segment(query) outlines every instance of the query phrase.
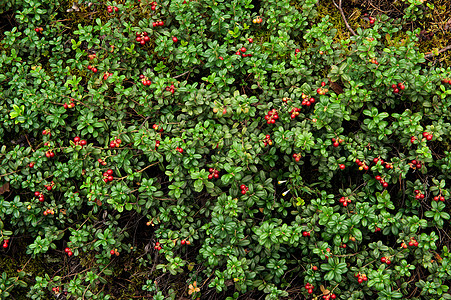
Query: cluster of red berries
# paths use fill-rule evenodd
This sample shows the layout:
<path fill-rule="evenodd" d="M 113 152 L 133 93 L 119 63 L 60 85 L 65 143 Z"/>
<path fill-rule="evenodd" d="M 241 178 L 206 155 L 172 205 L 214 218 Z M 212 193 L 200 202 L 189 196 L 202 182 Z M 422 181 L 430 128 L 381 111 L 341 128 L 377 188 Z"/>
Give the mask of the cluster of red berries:
<path fill-rule="evenodd" d="M 155 247 L 154 245 L 154 249 L 156 249 L 158 251 L 162 249 L 162 247 L 161 247 L 159 242 L 156 242 Z"/>
<path fill-rule="evenodd" d="M 290 114 L 291 119 L 293 119 L 297 116 L 298 116 L 301 110 L 300 108 L 295 107 L 291 109 Z"/>
<path fill-rule="evenodd" d="M 54 211 L 50 209 L 48 209 L 44 211 L 43 214 L 45 216 L 50 215 L 48 214 L 54 215 Z"/>
<path fill-rule="evenodd" d="M 409 244 L 406 244 L 404 241 L 401 245 L 402 248 L 407 249 L 407 245 L 410 246 L 417 247 L 418 247 L 419 244 L 417 240 L 413 237 L 411 237 L 409 242 L 407 243 Z"/>
<path fill-rule="evenodd" d="M 349 204 L 347 203 L 351 203 L 351 200 L 347 197 L 341 197 L 339 200 L 340 203 L 345 207 Z"/>
<path fill-rule="evenodd" d="M 433 134 L 429 132 L 423 132 L 422 135 L 425 139 L 426 138 L 427 141 L 431 141 L 433 137 Z"/>
<path fill-rule="evenodd" d="M 451 84 L 451 79 L 449 78 L 444 78 L 446 79 L 442 79 L 441 82 L 445 84 Z"/>
<path fill-rule="evenodd" d="M 86 140 L 79 139 L 81 138 L 77 136 L 76 137 L 75 136 L 73 140 L 76 146 L 77 145 L 81 145 L 82 147 L 87 145 L 87 144 Z"/>
<path fill-rule="evenodd" d="M 39 28 L 35 28 L 35 32 L 38 33 L 42 33 L 43 32 L 43 28 L 41 27 L 37 27 Z"/>
<path fill-rule="evenodd" d="M 35 197 L 39 197 L 38 198 L 40 202 L 44 202 L 44 196 L 42 192 L 36 191 L 34 193 Z"/>
<path fill-rule="evenodd" d="M 174 84 L 169 85 L 171 86 L 167 86 L 166 85 L 165 90 L 171 92 L 173 95 L 175 91 L 175 87 Z"/>
<path fill-rule="evenodd" d="M 75 107 L 75 103 L 72 101 L 76 100 L 74 98 L 70 98 L 70 102 L 68 103 L 64 103 L 63 106 L 66 110 L 67 109 Z"/>
<path fill-rule="evenodd" d="M 410 167 L 413 169 L 421 169 L 422 165 L 421 162 L 414 159 L 414 160 L 411 161 Z"/>
<path fill-rule="evenodd" d="M 99 158 L 98 161 L 100 164 L 104 166 L 108 164 L 103 160 Z"/>
<path fill-rule="evenodd" d="M 111 76 L 114 74 L 107 72 L 105 72 L 103 76 L 103 79 L 106 80 Z"/>
<path fill-rule="evenodd" d="M 113 179 L 114 179 L 112 175 L 113 175 L 113 171 L 112 169 L 108 169 L 107 171 L 103 173 L 103 177 L 104 177 L 103 181 L 106 183 L 113 181 Z"/>
<path fill-rule="evenodd" d="M 262 23 L 262 18 L 259 16 L 258 15 L 255 19 L 254 18 L 252 22 L 255 24 L 259 24 Z"/>
<path fill-rule="evenodd" d="M 156 9 L 157 3 L 158 2 L 154 1 L 150 3 L 151 6 L 151 10 L 155 11 Z"/>
<path fill-rule="evenodd" d="M 311 294 L 313 293 L 314 286 L 312 284 L 308 283 L 306 283 L 305 286 L 304 286 L 308 293 Z"/>
<path fill-rule="evenodd" d="M 369 167 L 363 160 L 363 162 L 358 159 L 355 160 L 357 161 L 355 161 L 358 166 L 359 166 L 359 170 L 363 170 L 367 171 L 369 168 Z"/>
<path fill-rule="evenodd" d="M 336 299 L 336 295 L 332 293 L 332 294 L 323 295 L 323 299 L 327 300 L 332 299 Z"/>
<path fill-rule="evenodd" d="M 309 98 L 309 95 L 307 95 L 303 93 L 302 92 L 301 98 L 303 99 L 301 103 L 302 106 L 309 106 L 315 103 L 315 99 L 312 97 Z"/>
<path fill-rule="evenodd" d="M 293 157 L 297 163 L 298 162 L 299 162 L 301 158 L 302 157 L 300 153 L 295 153 L 294 152 Z"/>
<path fill-rule="evenodd" d="M 69 257 L 73 255 L 73 253 L 70 248 L 66 247 L 65 250 L 66 253 Z"/>
<path fill-rule="evenodd" d="M 119 251 L 118 253 L 117 249 L 112 249 L 111 251 L 110 249 L 110 254 L 113 255 L 119 256 Z"/>
<path fill-rule="evenodd" d="M 375 178 L 377 180 L 381 183 L 384 188 L 387 188 L 388 187 L 388 183 L 379 175 L 376 175 Z"/>
<path fill-rule="evenodd" d="M 50 129 L 46 129 L 42 131 L 43 136 L 44 135 L 48 135 L 51 136 L 51 132 Z"/>
<path fill-rule="evenodd" d="M 265 119 L 267 122 L 267 124 L 273 124 L 275 123 L 278 118 L 279 120 L 278 111 L 277 113 L 276 109 L 272 109 L 265 115 Z"/>
<path fill-rule="evenodd" d="M 440 193 L 440 195 L 436 196 L 433 197 L 433 200 L 436 201 L 440 201 L 444 202 L 445 200 L 444 195 L 443 197 Z"/>
<path fill-rule="evenodd" d="M 369 61 L 373 64 L 379 65 L 377 64 L 379 64 L 377 60 L 374 58 Z"/>
<path fill-rule="evenodd" d="M 53 287 L 52 290 L 55 294 L 59 293 L 60 290 L 59 287 Z"/>
<path fill-rule="evenodd" d="M 176 147 L 176 151 L 180 152 L 178 153 L 183 153 L 184 151 L 182 148 L 178 147 Z"/>
<path fill-rule="evenodd" d="M 246 54 L 244 53 L 248 50 L 244 47 L 241 48 L 234 54 L 239 55 L 243 57 L 252 57 L 252 54 Z"/>
<path fill-rule="evenodd" d="M 303 237 L 310 237 L 311 235 L 310 231 L 303 231 L 302 234 Z"/>
<path fill-rule="evenodd" d="M 47 158 L 53 158 L 55 155 L 55 153 L 51 150 L 47 150 L 45 154 Z"/>
<path fill-rule="evenodd" d="M 377 232 L 381 231 L 381 228 L 376 226 L 375 229 L 374 233 L 375 232 Z"/>
<path fill-rule="evenodd" d="M 357 279 L 359 284 L 363 283 L 363 281 L 367 281 L 368 279 L 366 275 L 364 274 L 357 273 L 354 275 Z"/>
<path fill-rule="evenodd" d="M 118 12 L 119 11 L 118 7 L 113 6 L 115 7 L 109 6 L 107 8 L 108 13 L 112 13 L 114 10 L 114 12 Z"/>
<path fill-rule="evenodd" d="M 157 21 L 159 22 L 154 22 L 152 23 L 153 27 L 164 26 L 164 22 L 162 21 Z"/>
<path fill-rule="evenodd" d="M 317 92 L 317 94 L 324 95 L 329 91 L 328 88 L 324 88 L 324 87 L 326 84 L 325 82 L 321 82 L 321 87 L 316 90 Z"/>
<path fill-rule="evenodd" d="M 151 81 L 144 75 L 142 73 L 139 77 L 141 81 L 144 86 L 149 86 L 151 85 Z"/>
<path fill-rule="evenodd" d="M 393 169 L 393 164 L 386 162 L 384 160 L 377 157 L 376 156 L 373 160 L 373 161 L 376 165 L 379 161 L 381 165 L 384 165 L 385 163 L 385 168 L 388 169 Z"/>
<path fill-rule="evenodd" d="M 297 47 L 295 50 L 295 57 L 298 55 L 296 54 L 300 52 L 300 51 L 299 47 L 298 49 Z"/>
<path fill-rule="evenodd" d="M 273 142 L 270 137 L 270 135 L 266 135 L 264 141 L 264 146 L 271 145 L 273 144 Z"/>
<path fill-rule="evenodd" d="M 399 90 L 404 90 L 405 88 L 404 84 L 403 83 L 399 83 L 397 84 L 392 84 L 393 93 L 396 94 L 397 94 L 401 91 Z"/>
<path fill-rule="evenodd" d="M 98 69 L 97 68 L 90 65 L 89 64 L 87 68 L 93 72 L 93 73 L 97 73 Z"/>
<path fill-rule="evenodd" d="M 370 16 L 369 18 L 369 22 L 371 25 L 375 23 L 375 18 Z M 368 13 L 364 13 L 364 17 L 368 17 Z"/>
<path fill-rule="evenodd" d="M 141 45 L 145 45 L 146 43 L 150 41 L 150 39 L 147 32 L 136 32 L 136 41 L 140 43 Z"/>
<path fill-rule="evenodd" d="M 121 141 L 122 143 L 121 139 L 117 138 L 115 139 L 113 139 L 110 143 L 110 148 L 116 148 L 120 147 Z"/>
<path fill-rule="evenodd" d="M 217 179 L 219 178 L 219 171 L 213 168 L 209 168 L 209 172 L 210 174 L 208 175 L 208 179 L 210 180 L 214 178 Z"/>
<path fill-rule="evenodd" d="M 183 245 L 190 245 L 190 241 L 188 240 L 183 239 L 183 240 L 180 241 L 180 244 Z"/>
<path fill-rule="evenodd" d="M 391 263 L 390 259 L 388 258 L 390 257 L 381 257 L 380 261 L 383 263 L 388 264 L 386 265 L 390 265 Z"/>
<path fill-rule="evenodd" d="M 158 139 L 155 144 L 155 149 L 159 147 L 160 146 L 160 142 Z"/>
<path fill-rule="evenodd" d="M 153 124 L 152 128 L 157 131 L 158 129 L 160 130 L 158 131 L 163 132 L 163 128 L 161 128 L 159 129 L 160 125 L 157 124 Z"/>
<path fill-rule="evenodd" d="M 4 246 L 2 247 L 6 249 L 8 247 L 9 239 L 5 239 L 2 246 Z"/>
<path fill-rule="evenodd" d="M 240 186 L 241 192 L 244 196 L 245 195 L 249 189 L 246 185 L 243 184 Z"/>
<path fill-rule="evenodd" d="M 418 190 L 414 190 L 415 195 L 415 199 L 420 200 L 420 199 L 424 199 L 425 197 L 425 195 Z"/>
<path fill-rule="evenodd" d="M 341 139 L 332 138 L 331 140 L 333 144 L 334 147 L 338 147 L 340 144 L 344 142 L 344 141 L 345 140 Z"/>
<path fill-rule="evenodd" d="M 54 181 L 51 181 L 51 184 L 47 185 L 44 185 L 47 190 L 50 191 L 51 191 L 55 184 Z"/>

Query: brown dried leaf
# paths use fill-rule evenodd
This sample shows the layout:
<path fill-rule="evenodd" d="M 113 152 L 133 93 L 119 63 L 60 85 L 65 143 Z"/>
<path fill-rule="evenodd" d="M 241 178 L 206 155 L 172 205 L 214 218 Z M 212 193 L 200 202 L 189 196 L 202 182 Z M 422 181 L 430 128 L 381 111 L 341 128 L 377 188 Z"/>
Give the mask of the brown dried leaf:
<path fill-rule="evenodd" d="M 6 184 L 2 184 L 4 185 L 0 187 L 0 195 L 10 191 L 10 186 L 9 182 L 4 183 Z"/>

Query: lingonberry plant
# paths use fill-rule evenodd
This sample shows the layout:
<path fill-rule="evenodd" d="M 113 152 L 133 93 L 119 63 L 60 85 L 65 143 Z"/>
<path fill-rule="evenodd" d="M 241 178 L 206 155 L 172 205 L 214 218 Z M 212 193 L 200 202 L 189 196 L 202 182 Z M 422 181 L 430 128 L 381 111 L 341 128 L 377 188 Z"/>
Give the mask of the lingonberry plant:
<path fill-rule="evenodd" d="M 227 1 L 185 0 L 62 1 L 6 0 L 0 8 L 0 274 L 0 297 L 43 299 L 308 299 L 451 299 L 450 211 L 451 149 L 451 69 L 435 56 L 420 52 L 422 18 L 435 9 L 431 1 L 403 0 L 396 3 L 396 12 L 389 16 L 368 4 L 352 8 L 352 2 L 305 0 Z M 432 54 L 445 56 L 449 47 Z"/>

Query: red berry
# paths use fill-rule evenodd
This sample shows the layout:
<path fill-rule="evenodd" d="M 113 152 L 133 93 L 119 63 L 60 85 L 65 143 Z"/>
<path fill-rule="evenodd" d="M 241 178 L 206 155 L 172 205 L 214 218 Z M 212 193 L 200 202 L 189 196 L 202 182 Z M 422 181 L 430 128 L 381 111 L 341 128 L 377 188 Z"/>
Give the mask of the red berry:
<path fill-rule="evenodd" d="M 440 196 L 439 200 L 443 202 L 445 201 L 445 200 L 444 196 Z"/>
<path fill-rule="evenodd" d="M 116 254 L 115 253 L 115 250 L 111 250 L 110 253 L 112 255 Z"/>
<path fill-rule="evenodd" d="M 113 176 L 109 176 L 108 175 L 107 180 L 111 182 L 111 180 L 112 182 L 114 178 L 113 177 Z"/>
<path fill-rule="evenodd" d="M 360 285 L 363 281 L 363 279 L 362 278 L 358 278 L 358 283 L 360 283 Z"/>
<path fill-rule="evenodd" d="M 34 195 L 37 197 L 41 196 L 40 195 L 40 192 L 36 191 L 35 191 Z"/>
<path fill-rule="evenodd" d="M 244 47 L 243 47 L 239 50 L 244 53 L 248 50 Z"/>
<path fill-rule="evenodd" d="M 317 266 L 313 266 L 312 269 L 315 271 L 318 269 Z"/>
<path fill-rule="evenodd" d="M 215 179 L 218 179 L 219 178 L 219 174 L 218 173 L 214 173 L 214 175 L 213 175 Z"/>
<path fill-rule="evenodd" d="M 43 202 L 44 200 L 44 196 L 40 196 L 39 199 L 40 202 Z"/>
<path fill-rule="evenodd" d="M 382 184 L 384 188 L 387 188 L 388 187 L 388 183 L 387 182 L 383 182 L 383 184 Z"/>
<path fill-rule="evenodd" d="M 381 181 L 381 176 L 377 175 L 376 177 L 375 175 L 375 179 L 379 181 L 380 179 Z"/>
<path fill-rule="evenodd" d="M 313 293 L 313 289 L 309 288 L 311 289 L 308 289 L 308 293 L 311 294 Z"/>
<path fill-rule="evenodd" d="M 176 43 L 178 42 L 178 38 L 176 37 L 172 37 L 173 42 Z"/>
<path fill-rule="evenodd" d="M 321 82 L 321 86 L 323 87 L 327 84 L 325 82 Z"/>
<path fill-rule="evenodd" d="M 92 70 L 94 73 L 98 73 L 96 72 L 98 71 L 96 67 L 93 67 Z"/>
<path fill-rule="evenodd" d="M 213 178 L 213 174 L 209 174 L 208 177 L 209 181 L 210 180 Z"/>
<path fill-rule="evenodd" d="M 73 252 L 72 251 L 68 251 L 67 254 L 69 257 L 73 255 Z"/>
<path fill-rule="evenodd" d="M 386 264 L 389 265 L 391 264 L 391 261 L 390 260 L 386 260 Z"/>
<path fill-rule="evenodd" d="M 106 171 L 107 175 L 113 175 L 113 170 L 111 169 L 109 169 Z"/>
<path fill-rule="evenodd" d="M 240 187 L 240 189 L 244 190 L 246 187 L 243 183 Z"/>
<path fill-rule="evenodd" d="M 181 245 L 185 245 L 186 243 L 186 241 L 185 240 L 181 240 Z"/>
<path fill-rule="evenodd" d="M 427 135 L 426 138 L 427 142 L 428 141 L 432 140 L 433 136 L 431 135 Z"/>
<path fill-rule="evenodd" d="M 81 140 L 80 143 L 81 146 L 85 146 L 87 144 L 86 140 Z"/>
<path fill-rule="evenodd" d="M 338 142 L 334 142 L 333 145 L 334 147 L 338 147 L 339 145 L 339 143 Z"/>
<path fill-rule="evenodd" d="M 344 164 L 340 164 L 339 167 L 341 170 L 345 169 L 345 165 Z"/>
<path fill-rule="evenodd" d="M 253 43 L 253 39 L 251 38 L 248 39 L 249 43 Z"/>
<path fill-rule="evenodd" d="M 163 21 L 159 21 L 158 24 L 158 26 L 164 26 L 164 22 Z"/>
<path fill-rule="evenodd" d="M 382 263 L 385 263 L 387 259 L 385 258 L 387 257 L 382 257 L 381 260 Z"/>
<path fill-rule="evenodd" d="M 241 190 L 241 192 L 243 195 L 246 194 L 246 190 Z"/>

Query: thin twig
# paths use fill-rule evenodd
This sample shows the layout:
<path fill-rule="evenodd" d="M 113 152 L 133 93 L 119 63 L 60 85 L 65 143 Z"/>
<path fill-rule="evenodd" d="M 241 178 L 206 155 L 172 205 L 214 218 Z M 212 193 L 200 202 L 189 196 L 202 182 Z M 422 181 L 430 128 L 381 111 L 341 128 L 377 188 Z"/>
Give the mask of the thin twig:
<path fill-rule="evenodd" d="M 437 52 L 437 55 L 451 49 L 451 45 L 449 45 L 445 47 Z M 425 54 L 425 58 L 430 58 L 436 55 L 432 52 L 428 52 L 430 53 Z"/>
<path fill-rule="evenodd" d="M 352 29 L 347 21 L 346 17 L 342 8 L 342 0 L 339 0 L 339 2 L 338 6 L 334 0 L 333 1 L 334 4 L 340 12 L 345 23 L 345 25 L 349 31 L 350 31 L 352 35 L 356 36 L 357 35 L 353 29 Z"/>

